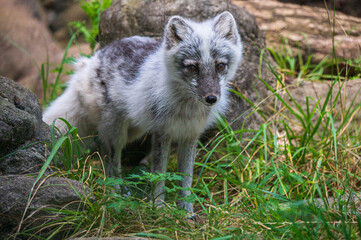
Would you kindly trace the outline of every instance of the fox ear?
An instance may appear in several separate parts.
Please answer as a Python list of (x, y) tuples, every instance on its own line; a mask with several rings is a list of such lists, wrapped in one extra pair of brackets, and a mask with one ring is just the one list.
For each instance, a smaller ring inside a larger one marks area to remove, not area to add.
[(213, 27), (216, 32), (220, 34), (220, 36), (225, 38), (231, 41), (236, 44), (239, 40), (239, 36), (236, 23), (233, 16), (230, 12), (226, 11), (222, 13), (215, 17), (214, 23), (214, 27)]
[(165, 41), (167, 49), (170, 49), (175, 46), (186, 38), (187, 35), (192, 34), (193, 30), (182, 17), (176, 16), (174, 16), (169, 20), (166, 28), (165, 37)]

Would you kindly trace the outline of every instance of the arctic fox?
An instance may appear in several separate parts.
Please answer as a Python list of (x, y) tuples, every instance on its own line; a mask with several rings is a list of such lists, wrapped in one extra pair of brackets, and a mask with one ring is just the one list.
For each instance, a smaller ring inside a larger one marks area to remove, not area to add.
[[(152, 157), (151, 172), (166, 172), (172, 143), (177, 144), (178, 164), (178, 171), (185, 175), (179, 185), (184, 189), (179, 192), (181, 197), (189, 196), (191, 188), (197, 141), (202, 132), (214, 124), (218, 116), (227, 110), (228, 82), (234, 78), (241, 59), (243, 49), (235, 20), (230, 12), (223, 12), (212, 19), (202, 22), (196, 22), (177, 16), (171, 17), (165, 28), (163, 39), (161, 43), (151, 38), (135, 36), (116, 41), (97, 51), (92, 58), (81, 58), (76, 65), (76, 71), (69, 82), (66, 90), (44, 113), (43, 120), (49, 124), (56, 118), (63, 117), (72, 125), (78, 127), (78, 132), (82, 137), (97, 133), (110, 158), (106, 164), (106, 172), (108, 176), (121, 176), (121, 153), (126, 144), (148, 134), (152, 134)], [(164, 199), (164, 181), (156, 186), (154, 195)], [(192, 204), (180, 199), (178, 205), (192, 213)], [(64, 131), (66, 126), (57, 120), (57, 126)]]

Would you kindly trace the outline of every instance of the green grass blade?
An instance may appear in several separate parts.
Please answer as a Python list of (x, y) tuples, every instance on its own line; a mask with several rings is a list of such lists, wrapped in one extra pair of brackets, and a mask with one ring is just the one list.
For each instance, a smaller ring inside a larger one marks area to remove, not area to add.
[(334, 149), (335, 155), (334, 153), (336, 163), (338, 163), (337, 156), (338, 155), (337, 152), (337, 135), (334, 124), (333, 118), (330, 112), (327, 112), (327, 114), (331, 123), (331, 128), (333, 139)]
[(68, 52), (68, 51), (74, 40), (76, 36), (76, 34), (73, 34), (68, 42), (68, 43), (65, 50), (61, 63), (59, 67), (58, 73), (50, 95), (50, 99), (51, 101), (55, 99), (57, 94), (56, 91), (56, 86), (58, 86), (61, 74), (62, 74), (64, 65), (65, 64)]

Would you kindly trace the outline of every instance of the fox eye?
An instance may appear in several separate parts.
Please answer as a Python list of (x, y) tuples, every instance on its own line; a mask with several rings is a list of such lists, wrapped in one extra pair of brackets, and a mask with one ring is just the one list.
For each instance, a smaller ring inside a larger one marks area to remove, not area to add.
[(216, 70), (220, 72), (221, 72), (225, 70), (226, 66), (227, 65), (223, 63), (219, 63), (218, 65), (217, 63)]
[(198, 71), (198, 66), (196, 65), (190, 64), (192, 65), (187, 65), (186, 67), (188, 70), (189, 71), (192, 73), (197, 73)]

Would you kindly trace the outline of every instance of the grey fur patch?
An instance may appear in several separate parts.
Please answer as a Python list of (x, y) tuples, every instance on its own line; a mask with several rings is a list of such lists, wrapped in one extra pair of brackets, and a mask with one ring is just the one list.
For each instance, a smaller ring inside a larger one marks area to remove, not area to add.
[[(210, 49), (210, 53), (213, 59), (217, 60), (220, 59), (226, 59), (227, 61), (223, 63), (227, 64), (233, 61), (231, 61), (232, 55), (231, 49), (230, 49), (225, 46), (222, 46), (224, 47), (220, 49), (217, 47), (213, 47)], [(215, 43), (211, 45), (213, 45), (217, 46), (217, 44)]]
[[(103, 65), (101, 64), (96, 70), (96, 76), (97, 80), (100, 80), (100, 85), (103, 93), (104, 99), (107, 104), (111, 103), (110, 102), (109, 92), (107, 84), (109, 81), (109, 77), (105, 78), (104, 68), (100, 67)], [(102, 62), (102, 60), (99, 61)]]
[(200, 63), (202, 58), (201, 53), (199, 47), (201, 40), (195, 37), (191, 43), (187, 42), (187, 43), (180, 44), (180, 47), (175, 56), (175, 63), (177, 66), (177, 68), (182, 70), (183, 72), (182, 76), (184, 81), (189, 81), (190, 76), (192, 75), (188, 73), (184, 70), (186, 70), (186, 66), (184, 65), (184, 61), (187, 60), (192, 60), (195, 62)]
[(105, 68), (101, 71), (103, 75), (97, 77), (100, 79), (104, 79), (104, 75), (109, 74), (114, 74), (118, 73), (122, 76), (124, 81), (127, 85), (133, 83), (140, 71), (140, 67), (145, 61), (147, 57), (158, 49), (160, 45), (160, 43), (153, 39), (149, 38), (134, 38), (134, 37), (115, 41), (109, 45), (104, 48), (100, 50), (99, 57), (102, 63), (100, 67)]

